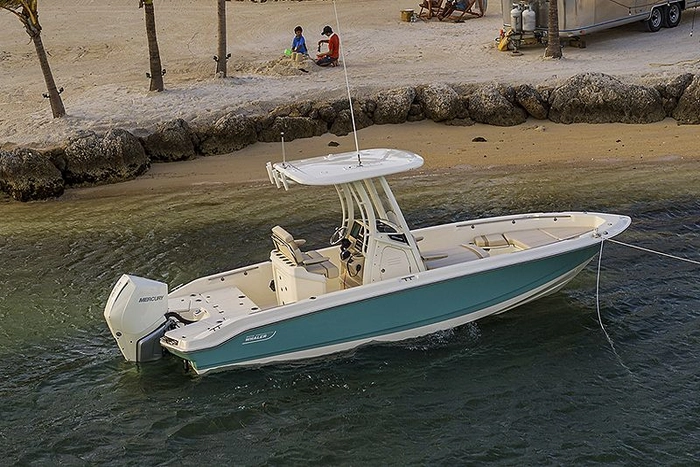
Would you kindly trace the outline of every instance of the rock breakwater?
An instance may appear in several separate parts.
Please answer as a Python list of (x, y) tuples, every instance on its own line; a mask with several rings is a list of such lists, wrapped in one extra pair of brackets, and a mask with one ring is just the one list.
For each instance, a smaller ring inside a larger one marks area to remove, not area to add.
[[(133, 178), (147, 171), (151, 162), (177, 161), (237, 151), (253, 143), (279, 141), (282, 131), (286, 141), (326, 134), (345, 135), (352, 131), (352, 121), (347, 98), (328, 101), (302, 101), (282, 105), (263, 115), (226, 114), (211, 124), (197, 126), (180, 119), (161, 124), (149, 135), (138, 137), (123, 129), (115, 128), (103, 135), (81, 131), (54, 148), (41, 150), (25, 147), (0, 152), (0, 190), (19, 202), (60, 197), (66, 188), (118, 182)], [(598, 73), (584, 73), (572, 77), (558, 86), (512, 85), (496, 83), (449, 85), (444, 83), (385, 89), (353, 98), (354, 120), (358, 129), (379, 124), (396, 124), (427, 119), (451, 125), (470, 126), (475, 122), (506, 127), (521, 124), (529, 118), (564, 123), (654, 123), (670, 116), (680, 124), (700, 124), (700, 75), (686, 74), (644, 85), (626, 83), (615, 77)]]

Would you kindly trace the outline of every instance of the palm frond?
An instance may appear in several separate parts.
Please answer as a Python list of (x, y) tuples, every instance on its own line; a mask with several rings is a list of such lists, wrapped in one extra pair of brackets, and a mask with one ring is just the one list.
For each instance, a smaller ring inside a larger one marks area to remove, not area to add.
[(16, 15), (28, 30), (41, 30), (41, 26), (39, 25), (38, 18), (37, 4), (38, 0), (0, 0), (0, 9), (5, 9)]

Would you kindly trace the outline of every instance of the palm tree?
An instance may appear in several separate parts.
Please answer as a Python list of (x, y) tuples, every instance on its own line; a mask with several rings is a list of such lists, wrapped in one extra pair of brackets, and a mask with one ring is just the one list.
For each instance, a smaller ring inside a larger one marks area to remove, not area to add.
[(217, 55), (213, 59), (217, 62), (216, 71), (216, 76), (223, 78), (227, 77), (227, 61), (231, 54), (227, 54), (226, 6), (225, 2), (229, 0), (217, 0), (218, 26), (218, 40)]
[(166, 71), (162, 69), (156, 34), (155, 16), (154, 9), (153, 0), (139, 0), (139, 8), (144, 8), (146, 28), (148, 42), (150, 71), (147, 75), (150, 79), (150, 84), (149, 91), (164, 91), (163, 76)]
[(42, 42), (40, 34), (42, 29), (38, 21), (37, 0), (0, 0), (0, 8), (7, 10), (16, 15), (23, 24), (27, 33), (31, 38), (34, 44), (48, 91), (44, 96), (49, 98), (53, 116), (54, 118), (63, 117), (66, 113), (60, 94), (61, 90), (57, 89), (47, 58), (47, 54)]
[(558, 10), (558, 0), (549, 0), (548, 22), (547, 45), (544, 56), (547, 58), (560, 59), (562, 56), (559, 31)]

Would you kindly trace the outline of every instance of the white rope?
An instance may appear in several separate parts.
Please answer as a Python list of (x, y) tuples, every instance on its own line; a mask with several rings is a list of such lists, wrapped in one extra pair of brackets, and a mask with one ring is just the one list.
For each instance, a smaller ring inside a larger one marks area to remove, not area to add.
[[(350, 110), (351, 120), (352, 123), (354, 140), (357, 153), (358, 161), (358, 165), (363, 165), (361, 160), (355, 120), (351, 95), (345, 57), (344, 52), (345, 47), (341, 44), (340, 50), (345, 78)], [(340, 37), (340, 28), (338, 15), (335, 0), (333, 0), (333, 4), (336, 22), (336, 34)]]
[(604, 334), (610, 345), (612, 351), (615, 356), (620, 364), (630, 375), (634, 376), (629, 368), (625, 365), (620, 356), (616, 350), (613, 341), (607, 332), (603, 324), (600, 309), (599, 291), (600, 287), (600, 274), (603, 252), (603, 248), (605, 240), (606, 239), (602, 238), (600, 244), (600, 248), (597, 268), (596, 287), (596, 308), (598, 320), (600, 326)]
[[(602, 259), (603, 247), (606, 239), (601, 239), (597, 270), (596, 285), (596, 309), (599, 323), (608, 341), (613, 352), (621, 365), (631, 374), (632, 374), (631, 370), (625, 365), (616, 350), (613, 342), (606, 330), (603, 324), (600, 309), (599, 293), (600, 285), (600, 274)], [(693, 260), (681, 257), (634, 245), (611, 239), (606, 240), (623, 246), (624, 246), (650, 253), (693, 264), (700, 265), (700, 261)]]
[(596, 309), (599, 323), (601, 328), (614, 351), (614, 345), (610, 337), (604, 327), (602, 321), (600, 310), (599, 292), (600, 286), (600, 275), (602, 259), (603, 253), (604, 239), (601, 239), (597, 269), (596, 286)]
[(677, 260), (686, 262), (697, 265), (700, 265), (700, 261), (690, 259), (676, 256), (666, 253), (661, 252), (646, 248), (626, 243), (611, 239), (608, 239), (608, 241), (624, 246), (643, 251), (671, 258)]

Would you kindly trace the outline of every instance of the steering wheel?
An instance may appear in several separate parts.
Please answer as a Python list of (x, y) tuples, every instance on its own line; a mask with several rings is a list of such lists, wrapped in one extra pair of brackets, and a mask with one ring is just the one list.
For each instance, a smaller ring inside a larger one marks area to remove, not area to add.
[(334, 232), (331, 236), (329, 241), (331, 246), (332, 245), (337, 245), (344, 237), (346, 232), (346, 228), (345, 226), (341, 226), (336, 228)]

